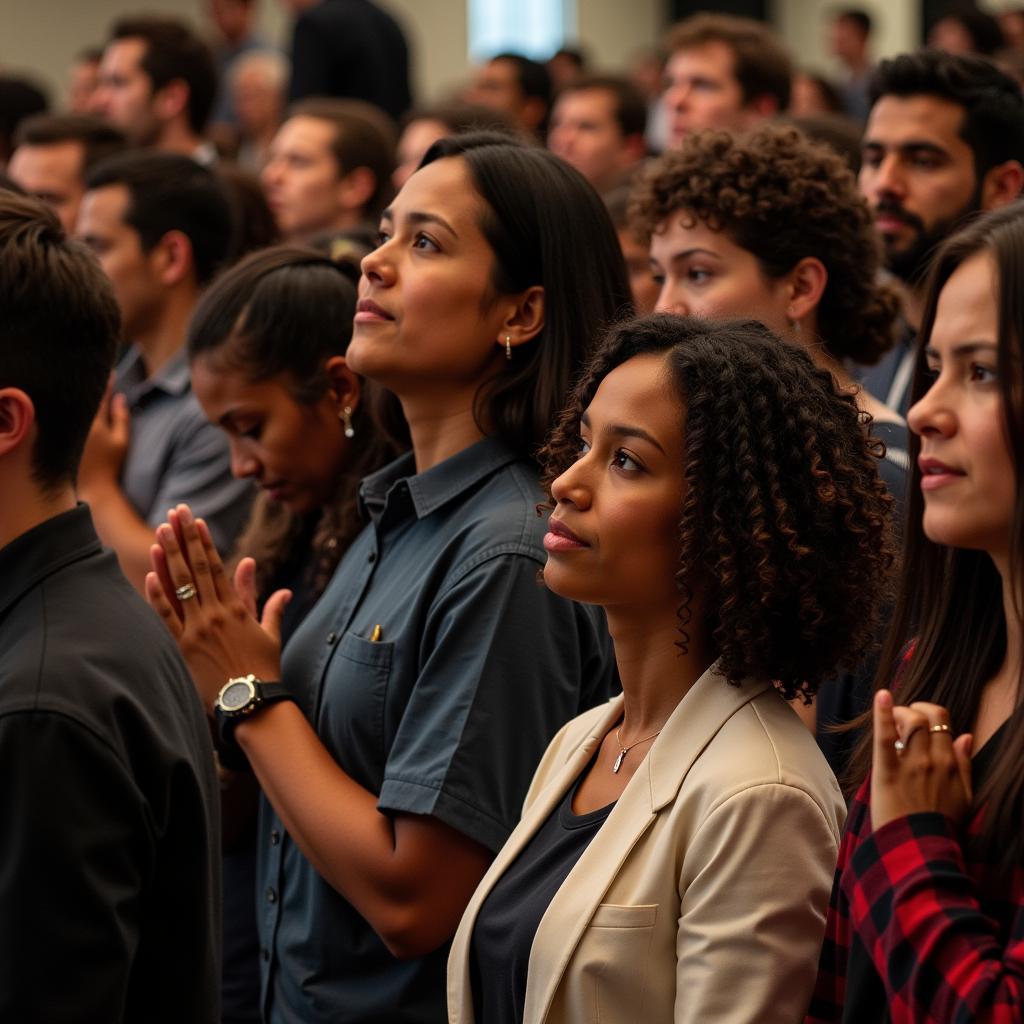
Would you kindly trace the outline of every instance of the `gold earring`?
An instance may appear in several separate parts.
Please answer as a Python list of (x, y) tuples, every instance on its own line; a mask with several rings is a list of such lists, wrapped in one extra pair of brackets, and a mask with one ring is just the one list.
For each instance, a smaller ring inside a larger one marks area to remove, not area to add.
[(352, 408), (346, 405), (339, 414), (344, 426), (344, 433), (345, 437), (350, 439), (355, 436), (355, 431), (352, 422)]
[(510, 362), (512, 358), (512, 354), (511, 339), (509, 335), (506, 335), (505, 342), (505, 349), (506, 359)]

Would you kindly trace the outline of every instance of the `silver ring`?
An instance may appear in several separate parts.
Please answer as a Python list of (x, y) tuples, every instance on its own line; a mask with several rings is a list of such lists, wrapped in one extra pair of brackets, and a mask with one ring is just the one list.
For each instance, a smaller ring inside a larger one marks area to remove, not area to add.
[(175, 595), (178, 600), (182, 602), (195, 598), (197, 594), (195, 587), (191, 582), (175, 588)]
[(910, 731), (904, 739), (898, 739), (894, 741), (894, 748), (897, 754), (901, 754), (906, 750), (911, 738), (915, 732), (919, 730), (922, 726), (918, 725), (911, 729)]

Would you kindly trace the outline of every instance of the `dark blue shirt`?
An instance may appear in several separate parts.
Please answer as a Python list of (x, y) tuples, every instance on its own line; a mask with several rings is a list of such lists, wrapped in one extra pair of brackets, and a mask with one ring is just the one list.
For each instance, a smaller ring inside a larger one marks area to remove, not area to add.
[[(497, 852), (518, 820), (530, 779), (549, 740), (565, 721), (605, 699), (618, 688), (603, 612), (568, 602), (547, 590), (537, 576), (546, 559), (541, 542), (546, 525), (535, 509), (543, 498), (534, 469), (494, 439), (486, 439), (419, 475), (409, 454), (363, 481), (362, 499), (371, 521), (346, 554), (332, 582), (285, 648), (282, 672), (324, 744), (347, 774), (378, 797), (381, 812), (431, 815)], [(264, 805), (261, 817), (259, 886), (264, 1012), (271, 1023), (444, 1021), (446, 946), (417, 960), (397, 961), (357, 911), (321, 878), (291, 841), (271, 807)]]

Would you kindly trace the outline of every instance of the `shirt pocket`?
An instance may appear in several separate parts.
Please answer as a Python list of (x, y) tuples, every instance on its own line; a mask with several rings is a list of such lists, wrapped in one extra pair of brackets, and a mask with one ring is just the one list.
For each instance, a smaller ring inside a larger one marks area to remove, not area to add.
[(568, 1005), (584, 1008), (583, 1019), (604, 1024), (631, 1024), (645, 1019), (645, 1010), (648, 999), (647, 988), (651, 970), (651, 951), (659, 908), (658, 904), (626, 905), (602, 904), (596, 910), (582, 936), (566, 974)]
[(341, 767), (362, 785), (376, 793), (380, 792), (386, 758), (384, 721), (388, 687), (394, 659), (394, 643), (372, 641), (349, 632), (342, 637), (326, 669), (317, 732)]

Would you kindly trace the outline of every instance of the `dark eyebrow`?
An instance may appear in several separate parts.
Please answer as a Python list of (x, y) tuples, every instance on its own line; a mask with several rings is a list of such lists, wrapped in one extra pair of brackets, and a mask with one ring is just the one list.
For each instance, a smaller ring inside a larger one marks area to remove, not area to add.
[[(456, 240), (459, 236), (450, 223), (438, 214), (420, 211), (412, 211), (407, 214), (405, 219), (411, 224), (415, 226), (427, 224), (435, 224), (447, 230)], [(389, 208), (382, 211), (381, 220), (394, 221), (393, 209)]]
[[(641, 427), (632, 425), (611, 424), (606, 429), (607, 433), (620, 438), (628, 438), (632, 437), (644, 440), (653, 446), (664, 455), (666, 451), (653, 436)], [(588, 414), (584, 412), (581, 418), (582, 424), (587, 427), (591, 426)]]
[(948, 151), (936, 143), (926, 140), (909, 140), (902, 142), (897, 145), (889, 146), (877, 140), (865, 139), (861, 147), (862, 151), (875, 150), (885, 151), (890, 150), (897, 150), (905, 155), (926, 154), (949, 157)]
[[(992, 342), (976, 341), (964, 343), (953, 347), (951, 355), (961, 357), (972, 355), (982, 351), (998, 351), (998, 345)], [(941, 355), (936, 349), (931, 346), (925, 347), (925, 354), (927, 358), (941, 360)]]
[(695, 247), (683, 251), (672, 254), (671, 259), (673, 261), (683, 260), (698, 255), (707, 255), (718, 259), (718, 254), (711, 250), (700, 247)]

